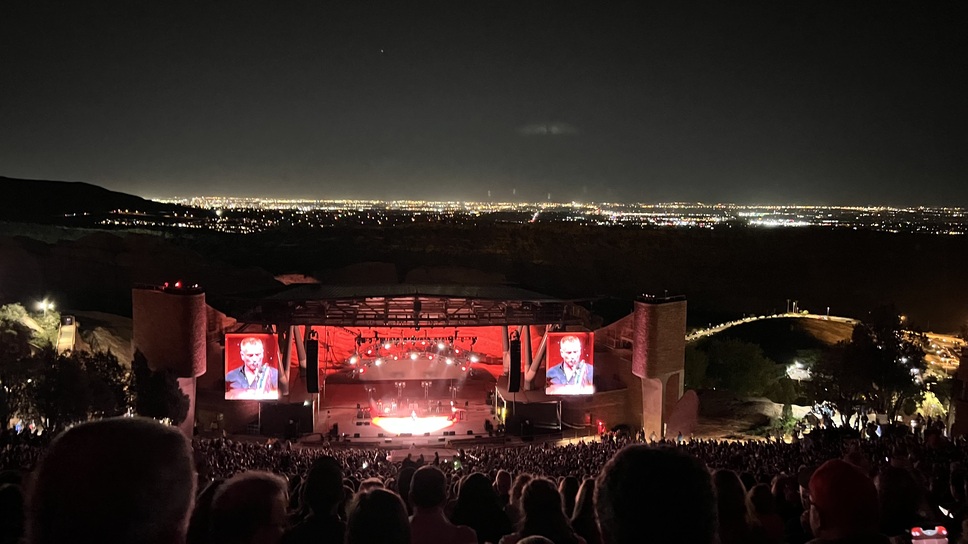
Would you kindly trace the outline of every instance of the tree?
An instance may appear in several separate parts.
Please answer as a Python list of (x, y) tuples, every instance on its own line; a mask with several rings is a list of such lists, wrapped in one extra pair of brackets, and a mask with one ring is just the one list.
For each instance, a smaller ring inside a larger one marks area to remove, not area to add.
[(905, 406), (922, 401), (926, 389), (925, 380), (926, 365), (921, 335), (903, 331), (900, 317), (892, 306), (886, 306), (872, 311), (866, 320), (855, 326), (850, 341), (841, 342), (829, 349), (811, 368), (812, 376), (811, 387), (816, 398), (834, 402), (845, 424), (852, 413), (863, 406), (885, 414), (892, 422)]
[(147, 359), (139, 350), (135, 354), (132, 364), (134, 403), (135, 410), (139, 415), (160, 419), (168, 418), (175, 425), (179, 424), (187, 418), (190, 401), (189, 397), (182, 392), (178, 384), (176, 376), (169, 370), (152, 371), (149, 367)]
[(28, 315), (25, 309), (20, 304), (8, 304), (0, 307), (0, 363), (6, 363), (21, 359), (30, 355), (32, 351), (31, 344), (33, 337), (33, 332), (24, 322)]
[(11, 417), (17, 415), (27, 419), (39, 419), (42, 415), (37, 411), (35, 402), (36, 396), (34, 390), (36, 386), (36, 380), (41, 374), (42, 363), (40, 359), (28, 354), (19, 358), (8, 360), (0, 360), (0, 419), (4, 424), (9, 421)]
[(688, 389), (703, 389), (706, 385), (706, 376), (708, 365), (708, 358), (705, 352), (700, 349), (694, 343), (687, 345), (685, 350), (684, 373), (684, 387)]
[(841, 416), (843, 425), (847, 425), (848, 419), (859, 407), (867, 405), (869, 401), (868, 396), (872, 385), (869, 364), (852, 353), (855, 349), (849, 341), (842, 341), (824, 351), (820, 357), (813, 361), (810, 368), (811, 380), (806, 384), (810, 398), (820, 402), (826, 401), (833, 404)]
[(46, 421), (46, 425), (49, 429), (58, 430), (70, 424), (88, 419), (92, 399), (89, 376), (80, 357), (58, 357), (49, 349), (36, 356), (42, 360), (42, 367), (39, 377), (33, 380), (34, 385), (33, 392), (37, 410)]
[(109, 417), (124, 414), (129, 406), (130, 374), (119, 362), (115, 356), (109, 352), (97, 352), (92, 354), (86, 353), (75, 355), (82, 360), (88, 376), (90, 391), (90, 414), (94, 417)]
[(60, 314), (52, 310), (43, 313), (31, 315), (22, 305), (14, 303), (0, 306), (0, 361), (8, 361), (13, 359), (25, 357), (30, 354), (55, 346), (60, 323)]
[(128, 404), (129, 374), (111, 353), (82, 353), (74, 352), (68, 355), (57, 355), (49, 348), (33, 355), (0, 366), (0, 380), (3, 384), (3, 415), (8, 419), (16, 414), (25, 419), (40, 419), (51, 430), (56, 430), (76, 422), (93, 418), (120, 415), (127, 411)]
[(705, 351), (708, 358), (707, 382), (714, 387), (725, 389), (741, 396), (760, 396), (772, 388), (783, 375), (783, 369), (764, 355), (762, 350), (758, 345), (735, 339), (728, 338), (723, 340), (712, 340)]

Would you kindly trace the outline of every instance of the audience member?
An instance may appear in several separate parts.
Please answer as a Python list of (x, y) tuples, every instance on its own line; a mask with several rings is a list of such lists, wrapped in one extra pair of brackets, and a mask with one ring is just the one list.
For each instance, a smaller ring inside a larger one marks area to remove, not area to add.
[(437, 467), (431, 465), (418, 468), (413, 476), (410, 489), (410, 501), (413, 506), (414, 513), (410, 520), (411, 539), (413, 544), (473, 544), (479, 542), (475, 531), (467, 526), (455, 525), (446, 519), (443, 509), (447, 499), (447, 487), (446, 476)]
[(512, 525), (516, 526), (521, 517), (520, 502), (521, 495), (526, 484), (532, 479), (532, 475), (527, 473), (523, 473), (518, 475), (515, 479), (510, 492), (508, 505), (504, 509)]
[(195, 506), (190, 519), (187, 538), (187, 544), (208, 544), (213, 539), (210, 532), (212, 521), (211, 516), (213, 500), (216, 493), (219, 488), (225, 481), (220, 478), (210, 482), (202, 488), (195, 501)]
[(517, 531), (500, 539), (500, 544), (515, 544), (524, 538), (537, 535), (542, 536), (557, 544), (585, 544), (585, 540), (575, 533), (563, 511), (561, 496), (554, 482), (545, 478), (534, 478), (526, 485), (521, 499), (522, 515)]
[(720, 544), (745, 544), (763, 541), (762, 537), (754, 531), (752, 524), (753, 515), (748, 500), (746, 490), (738, 475), (732, 470), (716, 470), (712, 476), (717, 502), (718, 533)]
[(393, 492), (381, 487), (373, 487), (368, 490), (362, 490), (356, 494), (347, 509), (346, 544), (410, 544), (411, 540), (410, 526), (405, 506), (401, 498)]
[(495, 477), (494, 484), (494, 489), (499, 501), (500, 506), (503, 508), (510, 502), (510, 493), (512, 486), (512, 477), (511, 473), (503, 469), (499, 469)]
[(288, 525), (286, 513), (288, 502), (288, 483), (284, 478), (272, 473), (261, 471), (252, 471), (239, 474), (229, 479), (217, 489), (212, 504), (210, 534), (213, 542), (225, 544), (279, 544)]
[(470, 527), (476, 532), (479, 542), (498, 542), (503, 536), (512, 532), (513, 528), (509, 518), (499, 504), (497, 496), (487, 477), (480, 473), (475, 472), (467, 476), (461, 483), (458, 493), (457, 501), (450, 519), (452, 523)]
[(606, 464), (596, 483), (595, 504), (603, 539), (606, 544), (689, 542), (695, 544), (710, 544), (714, 541), (716, 526), (716, 504), (710, 475), (707, 469), (693, 457), (671, 448), (631, 445), (621, 450)]
[(25, 508), (23, 492), (19, 485), (11, 483), (2, 483), (0, 487), (0, 544), (16, 544), (20, 542), (24, 532), (24, 524)]
[(924, 494), (922, 487), (908, 470), (889, 466), (884, 466), (876, 477), (874, 483), (878, 494), (880, 517), (880, 531), (890, 538), (896, 538), (908, 535), (912, 527), (933, 526), (922, 514), (922, 509)]
[(755, 519), (763, 532), (764, 540), (770, 544), (781, 544), (784, 540), (784, 522), (782, 518), (777, 512), (774, 496), (771, 492), (770, 487), (765, 484), (757, 484), (750, 489), (748, 497)]
[(284, 535), (283, 542), (287, 544), (307, 544), (315, 542), (342, 542), (345, 534), (345, 524), (340, 517), (339, 510), (343, 502), (344, 494), (342, 467), (338, 460), (330, 456), (324, 456), (315, 460), (308, 473), (303, 486), (303, 499), (309, 512), (305, 518), (298, 522)]
[(53, 440), (29, 490), (27, 502), (27, 543), (32, 544), (62, 544), (66, 542), (95, 542), (159, 544), (185, 542), (196, 485), (191, 452), (187, 439), (175, 428), (165, 426), (153, 420), (138, 418), (113, 418), (80, 424), (68, 430)]
[(582, 483), (578, 491), (573, 515), (571, 519), (571, 524), (576, 533), (584, 539), (589, 544), (601, 544), (602, 540), (595, 513), (594, 506), (594, 500), (595, 480), (591, 478), (587, 478)]
[(574, 512), (574, 508), (577, 494), (579, 488), (580, 482), (575, 476), (567, 476), (560, 480), (558, 488), (562, 498), (563, 508), (565, 514), (567, 518), (571, 518)]
[(809, 481), (810, 505), (810, 525), (815, 539), (810, 544), (847, 543), (888, 543), (888, 539), (878, 533), (878, 502), (877, 491), (873, 482), (854, 465), (839, 459), (833, 459), (823, 464), (814, 472)]

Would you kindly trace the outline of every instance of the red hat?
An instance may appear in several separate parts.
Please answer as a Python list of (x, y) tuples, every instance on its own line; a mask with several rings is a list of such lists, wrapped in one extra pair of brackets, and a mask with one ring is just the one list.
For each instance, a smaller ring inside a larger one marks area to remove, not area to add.
[(815, 471), (809, 481), (810, 501), (820, 511), (823, 524), (832, 528), (861, 531), (876, 530), (878, 523), (879, 508), (877, 492), (873, 481), (856, 466), (839, 459), (835, 459), (826, 462)]

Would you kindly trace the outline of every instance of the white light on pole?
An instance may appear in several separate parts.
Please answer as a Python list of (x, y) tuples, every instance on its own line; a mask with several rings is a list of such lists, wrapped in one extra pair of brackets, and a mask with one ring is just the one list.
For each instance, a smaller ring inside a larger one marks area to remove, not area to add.
[(47, 315), (47, 311), (50, 310), (52, 311), (54, 309), (54, 305), (53, 301), (49, 301), (47, 298), (42, 301), (37, 302), (36, 307), (38, 311), (42, 311), (45, 318)]

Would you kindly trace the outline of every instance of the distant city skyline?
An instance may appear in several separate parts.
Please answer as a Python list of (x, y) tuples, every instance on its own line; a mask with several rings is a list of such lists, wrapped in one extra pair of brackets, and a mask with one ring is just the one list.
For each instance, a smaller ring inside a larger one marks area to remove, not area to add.
[(968, 76), (963, 60), (968, 55), (957, 4), (847, 3), (832, 4), (576, 2), (371, 2), (284, 4), (244, 0), (226, 5), (201, 2), (0, 2), (0, 176), (84, 182), (153, 199), (207, 195), (325, 199), (610, 202), (934, 206), (968, 206), (968, 103), (963, 98)]
[(968, 231), (968, 211), (961, 208), (924, 207), (770, 206), (687, 203), (644, 204), (640, 203), (529, 203), (401, 200), (319, 200), (240, 198), (223, 196), (169, 199), (164, 202), (217, 212), (153, 215), (130, 209), (117, 210), (91, 219), (97, 224), (105, 226), (142, 228), (167, 227), (202, 229), (245, 234), (285, 227), (316, 228), (370, 226), (405, 226), (414, 224), (557, 223), (569, 223), (592, 226), (643, 228), (728, 229), (736, 227), (765, 228), (792, 228), (811, 227), (846, 230), (868, 230), (895, 233), (953, 236), (964, 236)]

